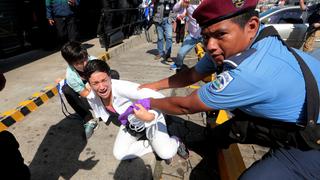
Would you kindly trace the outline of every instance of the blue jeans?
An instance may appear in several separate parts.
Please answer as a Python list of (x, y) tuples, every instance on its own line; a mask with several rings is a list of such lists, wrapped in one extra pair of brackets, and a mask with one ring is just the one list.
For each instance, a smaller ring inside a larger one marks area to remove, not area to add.
[(188, 34), (185, 38), (181, 46), (177, 55), (177, 58), (175, 60), (175, 65), (176, 63), (177, 67), (181, 67), (183, 65), (183, 61), (186, 55), (190, 50), (194, 48), (196, 44), (202, 41), (202, 39), (201, 37), (197, 38), (194, 38), (189, 35), (191, 34)]
[[(157, 34), (158, 38), (157, 43), (158, 54), (166, 58), (169, 57), (170, 57), (172, 46), (172, 25), (169, 21), (167, 17), (162, 19), (164, 20), (160, 23), (156, 23)], [(166, 45), (166, 50), (164, 51), (164, 39), (165, 37)]]

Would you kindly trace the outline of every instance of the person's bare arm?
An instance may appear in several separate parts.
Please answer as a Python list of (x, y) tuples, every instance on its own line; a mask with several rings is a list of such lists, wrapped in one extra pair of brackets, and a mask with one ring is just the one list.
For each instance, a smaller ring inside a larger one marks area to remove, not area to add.
[(157, 91), (159, 90), (171, 88), (178, 88), (187, 86), (199, 81), (210, 74), (200, 74), (196, 71), (194, 67), (190, 68), (192, 69), (188, 69), (181, 71), (178, 73), (174, 75), (155, 82), (143, 84), (139, 86), (140, 90), (142, 88), (149, 88)]
[(86, 98), (89, 94), (90, 93), (90, 89), (84, 88), (83, 90), (79, 92), (80, 96)]
[(304, 0), (299, 0), (300, 9), (304, 11), (308, 9), (307, 8), (305, 4)]
[(315, 23), (313, 24), (314, 28), (320, 28), (320, 21), (319, 23)]

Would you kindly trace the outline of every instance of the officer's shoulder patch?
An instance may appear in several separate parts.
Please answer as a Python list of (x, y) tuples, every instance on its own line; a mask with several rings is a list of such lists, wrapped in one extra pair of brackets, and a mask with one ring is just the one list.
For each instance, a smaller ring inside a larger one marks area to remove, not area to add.
[(221, 73), (216, 77), (216, 79), (211, 82), (213, 90), (217, 92), (223, 91), (222, 90), (226, 87), (227, 87), (229, 83), (233, 80), (233, 78), (229, 73), (228, 71), (225, 71)]

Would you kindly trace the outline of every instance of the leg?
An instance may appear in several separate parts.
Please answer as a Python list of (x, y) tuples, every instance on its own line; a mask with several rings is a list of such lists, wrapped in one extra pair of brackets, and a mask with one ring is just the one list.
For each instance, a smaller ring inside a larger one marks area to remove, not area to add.
[(154, 132), (154, 136), (152, 140), (150, 140), (151, 144), (153, 149), (160, 158), (165, 159), (169, 159), (173, 157), (177, 152), (178, 146), (179, 148), (179, 143), (177, 139), (173, 138), (168, 135), (167, 127), (164, 116), (161, 114), (159, 114), (157, 121), (158, 130)]
[(73, 41), (77, 40), (78, 34), (77, 26), (76, 22), (76, 18), (74, 17), (69, 17), (67, 21), (67, 27), (68, 39), (69, 41)]
[(148, 140), (139, 140), (135, 137), (134, 137), (126, 131), (126, 127), (122, 125), (121, 125), (119, 129), (119, 131), (114, 144), (113, 153), (116, 159), (121, 160), (131, 159), (142, 156), (153, 151), (151, 146)]
[(274, 149), (267, 153), (261, 160), (256, 162), (243, 173), (239, 179), (244, 180), (248, 180), (255, 179), (260, 180), (283, 179), (318, 179), (320, 176), (320, 151), (316, 150), (302, 151), (298, 149), (292, 148), (286, 149), (281, 148), (277, 149)]
[(171, 56), (172, 44), (172, 25), (169, 21), (168, 18), (164, 18), (164, 22), (162, 24), (164, 29), (164, 33), (166, 42), (166, 47), (165, 58), (169, 58)]
[(64, 43), (66, 39), (67, 34), (66, 29), (66, 18), (62, 17), (58, 17), (60, 18), (54, 18), (54, 19), (56, 26), (58, 38), (59, 40), (59, 44), (62, 44), (60, 45), (64, 44)]
[(89, 110), (89, 106), (90, 107), (87, 101), (82, 101), (78, 93), (75, 92), (69, 85), (65, 84), (62, 88), (62, 90), (64, 94), (67, 101), (74, 110), (81, 118), (85, 120), (89, 116), (93, 117), (92, 116)]
[(157, 36), (158, 40), (157, 38), (157, 44), (158, 54), (161, 56), (165, 55), (164, 54), (163, 46), (164, 42), (163, 44), (164, 38), (164, 31), (162, 26), (160, 25), (162, 24), (156, 23)]
[(312, 51), (313, 49), (313, 45), (316, 38), (316, 37), (320, 37), (320, 30), (317, 30), (313, 32), (309, 34), (308, 34), (305, 42), (303, 46), (303, 51), (308, 52)]
[(181, 46), (177, 55), (177, 57), (175, 61), (175, 65), (176, 63), (177, 67), (181, 67), (183, 65), (183, 61), (187, 53), (193, 48), (194, 48), (194, 47), (198, 41), (198, 40), (193, 38), (189, 35), (188, 34), (183, 42), (182, 46)]

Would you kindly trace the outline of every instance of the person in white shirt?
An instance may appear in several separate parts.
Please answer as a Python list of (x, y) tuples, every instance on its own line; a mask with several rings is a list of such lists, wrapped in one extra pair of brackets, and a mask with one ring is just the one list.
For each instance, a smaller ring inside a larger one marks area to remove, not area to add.
[[(178, 154), (184, 158), (188, 158), (188, 153), (184, 145), (180, 142), (178, 138), (174, 136), (170, 137), (168, 134), (165, 120), (163, 115), (160, 111), (150, 110), (148, 111), (144, 110), (143, 113), (148, 117), (155, 120), (153, 123), (145, 123), (136, 119), (134, 115), (128, 117), (129, 121), (125, 122), (121, 121), (122, 124), (120, 128), (114, 144), (113, 153), (116, 159), (123, 160), (135, 158), (154, 151), (161, 159), (170, 160), (179, 150)], [(87, 99), (94, 112), (95, 116), (100, 118), (105, 122), (109, 121), (111, 116), (122, 114), (126, 111), (127, 108), (133, 105), (133, 102), (139, 99), (148, 97), (159, 98), (165, 97), (158, 92), (148, 89), (138, 89), (139, 84), (122, 80), (111, 79), (110, 74), (110, 67), (104, 61), (98, 60), (93, 60), (88, 62), (84, 69), (85, 75), (91, 89)], [(146, 135), (147, 139), (145, 140), (139, 140), (142, 135)]]
[(175, 12), (180, 12), (184, 10), (186, 11), (185, 15), (187, 20), (187, 25), (189, 34), (185, 37), (177, 55), (176, 59), (174, 61), (174, 65), (173, 63), (170, 67), (171, 70), (180, 71), (183, 66), (183, 62), (185, 57), (189, 51), (193, 48), (194, 48), (197, 43), (202, 42), (201, 31), (201, 29), (199, 25), (196, 20), (192, 16), (192, 15), (194, 11), (198, 6), (200, 2), (200, 1), (195, 4), (191, 4), (189, 0), (181, 0), (175, 4), (173, 8), (174, 13)]

